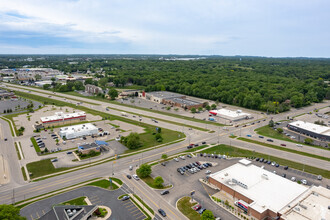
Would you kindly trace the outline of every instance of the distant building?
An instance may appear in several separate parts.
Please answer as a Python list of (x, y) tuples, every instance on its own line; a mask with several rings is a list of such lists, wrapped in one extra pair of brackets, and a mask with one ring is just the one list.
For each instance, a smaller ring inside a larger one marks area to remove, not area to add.
[(223, 108), (224, 109), (214, 110), (209, 111), (209, 113), (215, 116), (229, 120), (233, 121), (237, 121), (246, 119), (250, 119), (251, 118), (251, 114), (245, 113), (240, 110), (235, 110), (237, 111), (225, 109)]
[(72, 139), (81, 137), (86, 136), (97, 135), (98, 133), (98, 128), (93, 125), (90, 123), (86, 124), (83, 124), (66, 127), (60, 128), (59, 134), (61, 138)]
[(330, 141), (330, 128), (326, 126), (323, 126), (312, 123), (301, 121), (294, 121), (296, 122), (292, 122), (287, 125), (288, 129), (292, 130), (299, 133), (303, 134), (307, 136), (325, 141)]
[(89, 144), (85, 144), (81, 145), (78, 147), (78, 151), (83, 154), (87, 154), (91, 151), (100, 152), (101, 149), (100, 146), (95, 143), (91, 143)]
[(53, 84), (52, 83), (52, 81), (38, 81), (34, 83), (36, 84), (35, 85), (39, 87), (43, 87), (43, 86), (48, 84), (49, 85)]
[[(285, 209), (290, 203), (308, 191), (309, 188), (291, 181), (255, 165), (250, 161), (246, 159), (242, 159), (238, 163), (213, 174), (209, 175), (209, 183), (218, 188), (219, 190), (224, 192), (235, 200), (240, 208), (238, 210), (244, 211), (254, 219), (262, 220), (263, 219), (287, 219), (282, 217), (281, 210)], [(321, 219), (319, 218), (311, 218), (314, 219)], [(329, 203), (329, 197), (327, 199)]]
[(70, 205), (63, 205), (61, 206), (53, 206), (51, 210), (39, 218), (39, 220), (86, 220), (91, 218), (94, 212), (98, 209), (98, 205), (82, 205), (78, 206)]
[(56, 112), (55, 115), (51, 116), (43, 117), (40, 118), (41, 124), (45, 127), (55, 126), (75, 123), (86, 120), (86, 113), (84, 112), (68, 113), (64, 114), (63, 112)]
[(203, 107), (203, 103), (202, 103), (187, 99), (185, 95), (180, 94), (166, 91), (157, 91), (153, 92), (145, 93), (147, 92), (141, 92), (137, 95), (141, 98), (152, 101), (158, 103), (172, 106), (173, 107), (180, 107), (186, 109), (196, 108)]
[(94, 85), (88, 84), (86, 85), (85, 86), (85, 92), (90, 94), (94, 94), (103, 93), (103, 92), (102, 88), (99, 87)]
[(121, 92), (120, 93), (118, 97), (119, 98), (125, 98), (129, 97), (138, 96), (138, 94), (140, 90), (125, 90)]
[(0, 99), (3, 98), (7, 98), (11, 97), (15, 95), (13, 92), (9, 92), (5, 90), (0, 89)]

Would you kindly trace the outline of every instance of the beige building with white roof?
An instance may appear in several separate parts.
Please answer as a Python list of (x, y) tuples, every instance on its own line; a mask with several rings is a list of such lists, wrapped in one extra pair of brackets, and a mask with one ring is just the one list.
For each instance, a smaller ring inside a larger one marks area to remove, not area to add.
[(226, 119), (226, 120), (237, 121), (246, 119), (250, 119), (252, 117), (251, 114), (243, 112), (240, 110), (235, 110), (237, 111), (221, 108), (223, 109), (213, 110), (209, 111), (209, 113), (215, 116)]
[(243, 159), (238, 163), (220, 171), (210, 175), (209, 182), (233, 197), (236, 200), (242, 200), (248, 204), (249, 204), (247, 214), (252, 216), (252, 219), (282, 219), (280, 211), (298, 197), (310, 189), (306, 187), (298, 184), (280, 176), (254, 165), (249, 160)]
[(287, 126), (289, 129), (300, 133), (308, 136), (322, 140), (330, 141), (330, 127), (318, 125), (316, 124), (303, 121), (294, 121), (296, 122), (289, 123)]

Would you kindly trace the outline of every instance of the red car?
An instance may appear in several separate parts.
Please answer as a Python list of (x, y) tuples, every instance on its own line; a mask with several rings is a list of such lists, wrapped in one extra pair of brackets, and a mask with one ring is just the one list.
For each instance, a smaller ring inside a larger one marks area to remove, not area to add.
[(286, 144), (279, 144), (282, 146), (286, 146)]
[(192, 208), (196, 211), (199, 211), (197, 210), (201, 209), (201, 205), (197, 204), (199, 205), (197, 205)]

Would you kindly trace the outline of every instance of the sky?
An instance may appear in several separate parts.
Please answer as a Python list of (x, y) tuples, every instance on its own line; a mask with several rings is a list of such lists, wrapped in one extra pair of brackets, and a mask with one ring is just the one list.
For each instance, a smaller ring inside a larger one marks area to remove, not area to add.
[(330, 57), (330, 0), (324, 0), (163, 0), (159, 1), (155, 0), (0, 0), (0, 54), (168, 54), (191, 55), (219, 55), (230, 56), (234, 55), (279, 57)]

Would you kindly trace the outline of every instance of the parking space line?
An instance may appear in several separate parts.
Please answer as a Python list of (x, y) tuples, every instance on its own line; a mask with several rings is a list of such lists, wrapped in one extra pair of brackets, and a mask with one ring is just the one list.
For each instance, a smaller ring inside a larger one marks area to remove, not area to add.
[(40, 217), (37, 211), (36, 213), (38, 220)]
[(146, 217), (143, 213), (143, 215), (135, 217), (137, 219), (144, 219)]
[[(132, 214), (136, 212), (141, 212), (140, 211), (139, 209), (134, 209), (136, 210), (130, 211)], [(135, 213), (137, 214), (139, 213)]]
[[(132, 206), (134, 207), (132, 207), (128, 209), (129, 211), (137, 207)], [(131, 207), (129, 206), (125, 208)]]
[(140, 214), (141, 211), (139, 210), (137, 210), (138, 212), (134, 214), (133, 213), (133, 212), (130, 213), (134, 215), (133, 216), (141, 215)]

